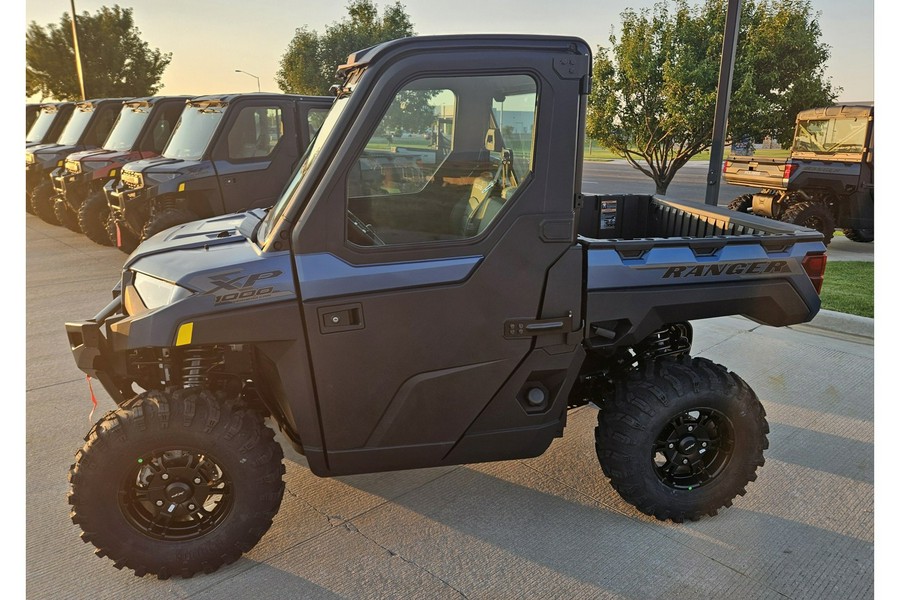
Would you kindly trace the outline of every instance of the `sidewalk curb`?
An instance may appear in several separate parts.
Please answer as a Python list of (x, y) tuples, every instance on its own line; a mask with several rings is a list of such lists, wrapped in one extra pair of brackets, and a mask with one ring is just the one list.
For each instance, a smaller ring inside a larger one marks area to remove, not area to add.
[(812, 320), (804, 325), (808, 327), (820, 329), (837, 333), (852, 335), (874, 340), (874, 319), (870, 318), (827, 310), (821, 309)]

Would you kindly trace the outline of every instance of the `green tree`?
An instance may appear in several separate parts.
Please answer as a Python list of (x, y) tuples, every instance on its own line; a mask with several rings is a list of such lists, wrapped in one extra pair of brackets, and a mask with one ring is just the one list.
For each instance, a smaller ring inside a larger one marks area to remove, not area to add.
[[(651, 9), (623, 11), (620, 37), (610, 36), (610, 48), (599, 48), (593, 66), (594, 86), (589, 99), (587, 134), (654, 180), (657, 193), (664, 194), (677, 171), (693, 156), (710, 147), (726, 10), (726, 0), (707, 0), (693, 7), (686, 0), (662, 1)], [(808, 0), (744, 0), (733, 79), (729, 121), (729, 137), (760, 139), (767, 134), (788, 145), (792, 136), (795, 116), (800, 110), (832, 103), (839, 92), (824, 75), (824, 67), (831, 51), (820, 39), (822, 30)]]
[[(153, 95), (161, 88), (160, 80), (173, 55), (151, 48), (142, 39), (133, 19), (131, 8), (101, 7), (94, 16), (85, 11), (76, 17), (77, 34), (84, 78), (85, 95), (89, 98), (116, 97), (135, 97)], [(38, 95), (59, 100), (81, 100), (81, 93), (75, 62), (71, 23), (68, 13), (63, 13), (58, 25), (48, 24), (45, 29), (33, 21), (26, 30), (26, 96)]]
[(348, 17), (327, 27), (323, 35), (305, 26), (297, 30), (281, 60), (276, 80), (282, 92), (312, 95), (326, 95), (330, 87), (335, 81), (336, 68), (345, 62), (349, 54), (382, 42), (414, 35), (413, 25), (402, 4), (397, 2), (385, 8), (380, 18), (377, 7), (371, 0), (352, 0), (347, 7)]

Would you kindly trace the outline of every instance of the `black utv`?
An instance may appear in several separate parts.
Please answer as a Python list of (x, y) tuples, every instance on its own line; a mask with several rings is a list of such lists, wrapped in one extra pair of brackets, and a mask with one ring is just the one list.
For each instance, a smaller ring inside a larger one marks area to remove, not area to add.
[(111, 217), (115, 223), (117, 247), (129, 254), (140, 241), (170, 227), (195, 220), (273, 204), (331, 106), (334, 98), (262, 93), (201, 96), (188, 102), (161, 156), (129, 163), (123, 167), (119, 178), (106, 184), (105, 189)]
[(75, 108), (75, 104), (71, 102), (62, 102), (58, 103), (44, 103), (40, 105), (40, 110), (26, 133), (26, 149), (35, 145), (54, 143), (65, 127)]
[(71, 230), (85, 233), (92, 241), (104, 245), (111, 245), (115, 242), (114, 227), (111, 235), (108, 205), (103, 188), (106, 183), (116, 178), (123, 165), (136, 160), (158, 156), (166, 144), (189, 97), (185, 96), (156, 96), (125, 101), (113, 128), (101, 148), (86, 150), (71, 154), (65, 159), (64, 168), (55, 170), (52, 179), (56, 198), (54, 208), (57, 220)]
[(95, 99), (77, 103), (67, 125), (54, 144), (43, 144), (26, 149), (26, 181), (33, 181), (34, 187), (30, 189), (31, 207), (35, 214), (45, 221), (52, 224), (60, 224), (54, 210), (55, 194), (51, 178), (57, 169), (64, 170), (65, 159), (72, 153), (101, 146), (106, 139), (123, 105), (124, 98), (115, 99)]
[(824, 234), (826, 243), (831, 241), (835, 228), (841, 228), (850, 240), (871, 243), (874, 239), (874, 105), (838, 105), (801, 111), (797, 117), (794, 139), (788, 160), (733, 156), (726, 161), (723, 171), (725, 180), (728, 184), (760, 188), (759, 192), (742, 195), (731, 202), (729, 208), (816, 229)]

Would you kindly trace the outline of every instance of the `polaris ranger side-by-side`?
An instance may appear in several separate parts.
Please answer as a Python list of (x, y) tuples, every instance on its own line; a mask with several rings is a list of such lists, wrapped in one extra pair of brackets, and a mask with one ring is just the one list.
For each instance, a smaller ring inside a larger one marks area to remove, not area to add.
[(67, 124), (76, 104), (71, 102), (62, 102), (58, 103), (41, 103), (39, 113), (26, 134), (26, 149), (36, 145), (54, 143)]
[(26, 134), (26, 194), (25, 199), (26, 211), (33, 214), (31, 199), (34, 189), (42, 182), (42, 178), (52, 167), (54, 156), (45, 153), (40, 155), (29, 153), (29, 149), (43, 144), (51, 144), (55, 142), (67, 124), (75, 105), (69, 101), (61, 103), (47, 103), (41, 104), (39, 113)]
[(102, 186), (115, 179), (123, 165), (135, 160), (157, 156), (162, 152), (189, 97), (185, 96), (159, 96), (129, 100), (125, 102), (113, 127), (101, 148), (77, 152), (68, 156), (63, 167), (53, 172), (52, 177), (56, 198), (54, 209), (57, 219), (70, 229), (83, 232), (93, 241), (102, 245), (112, 245), (115, 240), (114, 229), (111, 235), (108, 203)]
[(106, 139), (121, 109), (124, 98), (90, 100), (77, 103), (65, 128), (54, 143), (34, 146), (26, 149), (26, 182), (30, 176), (34, 183), (34, 187), (30, 189), (30, 199), (33, 212), (43, 220), (54, 225), (61, 224), (55, 214), (55, 194), (51, 178), (55, 170), (64, 168), (64, 161), (68, 155), (82, 150), (100, 147)]
[(260, 93), (199, 96), (188, 103), (167, 145), (159, 157), (127, 163), (122, 169), (120, 177), (105, 187), (110, 212), (117, 228), (117, 246), (129, 254), (140, 241), (172, 226), (195, 220), (251, 208), (271, 206), (287, 182), (314, 133), (310, 123), (320, 123), (333, 102), (333, 98)]
[[(357, 52), (341, 68), (335, 104), (288, 186), (271, 210), (258, 209), (181, 225), (146, 240), (127, 260), (111, 302), (92, 319), (65, 324), (76, 366), (101, 383), (118, 406), (93, 426), (70, 471), (72, 518), (99, 553), (138, 575), (184, 576), (213, 571), (253, 547), (269, 528), (283, 498), (283, 454), (264, 418), (279, 426), (316, 475), (328, 476), (540, 456), (565, 429), (567, 410), (593, 402), (600, 408), (594, 444), (602, 470), (622, 497), (647, 514), (679, 522), (714, 514), (743, 492), (764, 460), (768, 428), (763, 407), (750, 387), (728, 368), (691, 355), (691, 320), (737, 314), (774, 326), (804, 322), (816, 315), (826, 256), (821, 232), (750, 215), (648, 195), (586, 196), (581, 194), (585, 117), (592, 65), (588, 43), (574, 37), (469, 35), (403, 38)], [(386, 143), (400, 116), (435, 114), (447, 119), (445, 152)], [(612, 204), (615, 220), (602, 214)]]
[(724, 179), (728, 184), (762, 188), (758, 193), (743, 195), (733, 200), (729, 207), (733, 210), (750, 213), (814, 228), (823, 233), (826, 245), (830, 242), (836, 227), (841, 228), (849, 239), (860, 242), (874, 241), (874, 105), (838, 105), (801, 111), (797, 116), (795, 133), (789, 160), (736, 156), (730, 156), (723, 168)]

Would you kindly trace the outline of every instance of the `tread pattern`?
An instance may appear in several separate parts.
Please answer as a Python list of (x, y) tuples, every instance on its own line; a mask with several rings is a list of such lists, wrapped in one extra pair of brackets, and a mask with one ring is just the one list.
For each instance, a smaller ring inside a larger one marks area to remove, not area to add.
[[(242, 554), (255, 546), (271, 525), (284, 493), (283, 451), (260, 415), (237, 401), (223, 398), (201, 388), (187, 388), (169, 392), (149, 391), (101, 417), (90, 430), (69, 471), (71, 520), (82, 528), (81, 539), (95, 546), (97, 556), (110, 558), (117, 569), (128, 568), (137, 576), (155, 574), (160, 580), (175, 576), (190, 577), (199, 572), (210, 573), (237, 560)], [(181, 445), (199, 448), (214, 455), (231, 480), (234, 505), (224, 520), (203, 536), (176, 544), (145, 536), (126, 521), (118, 507), (118, 491), (122, 482), (134, 473), (134, 459), (148, 452)]]
[[(663, 359), (651, 362), (632, 373), (616, 387), (615, 397), (601, 407), (595, 432), (595, 447), (603, 473), (623, 499), (645, 513), (658, 519), (679, 522), (715, 515), (720, 508), (731, 506), (734, 497), (744, 494), (747, 483), (756, 480), (756, 469), (764, 464), (763, 451), (768, 448), (767, 435), (769, 431), (764, 409), (755, 394), (741, 378), (707, 359), (685, 356), (677, 359)], [(724, 472), (711, 481), (691, 491), (670, 489), (657, 477), (652, 461), (652, 447), (663, 426), (674, 416), (698, 407), (711, 405), (726, 414), (741, 433), (730, 461)]]

